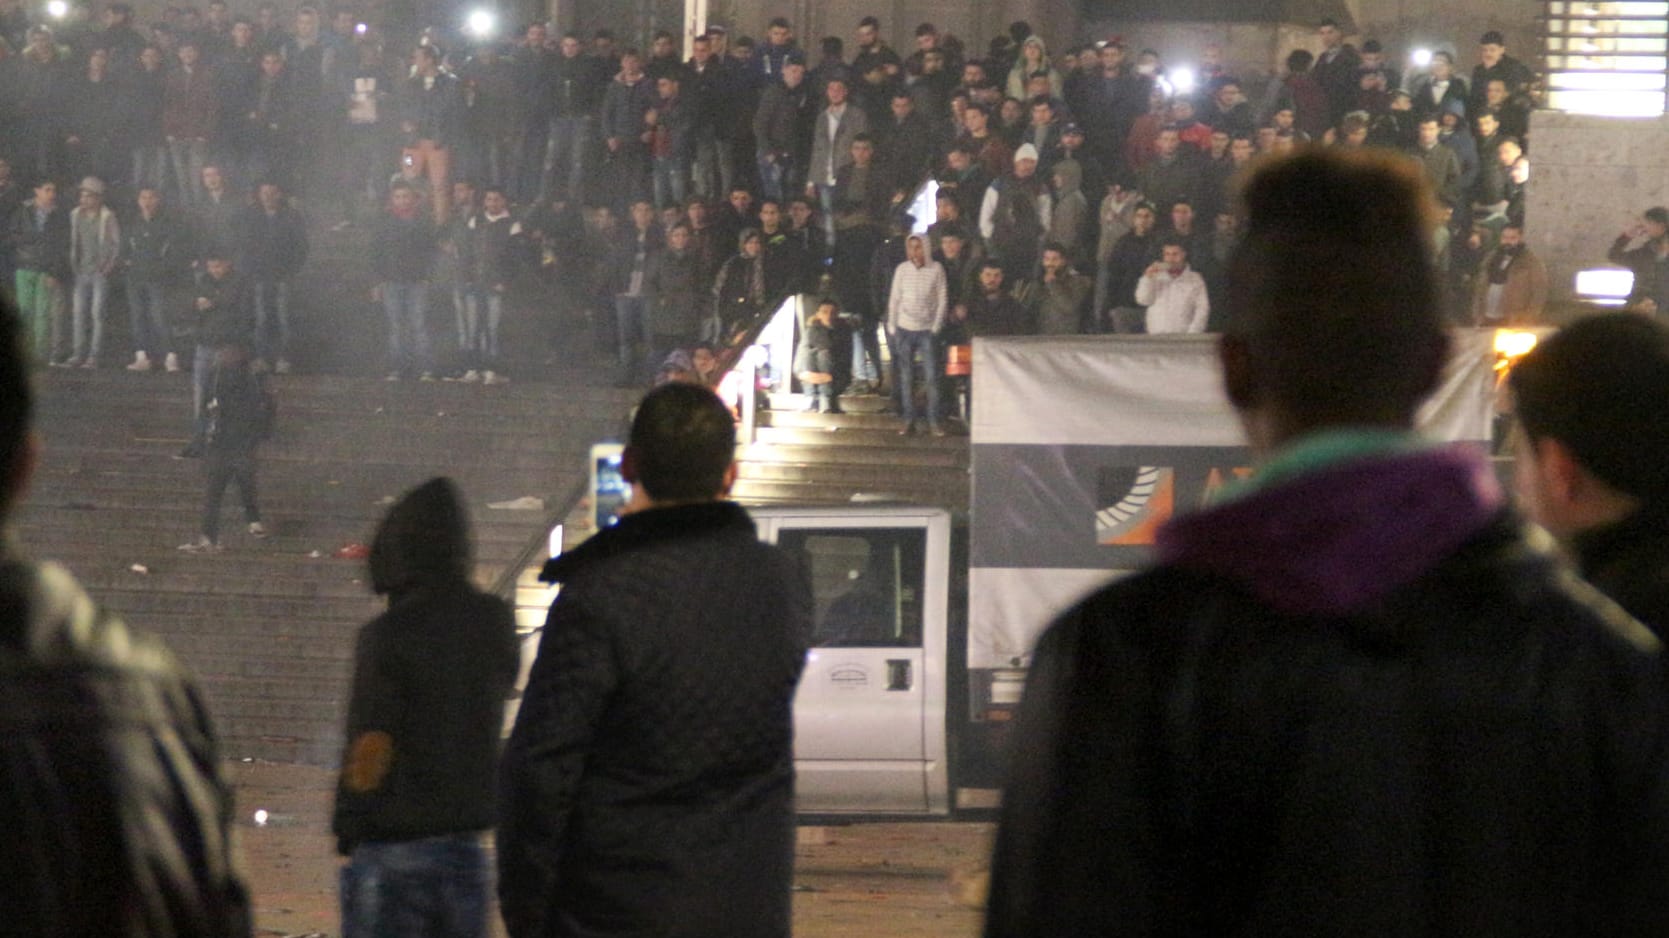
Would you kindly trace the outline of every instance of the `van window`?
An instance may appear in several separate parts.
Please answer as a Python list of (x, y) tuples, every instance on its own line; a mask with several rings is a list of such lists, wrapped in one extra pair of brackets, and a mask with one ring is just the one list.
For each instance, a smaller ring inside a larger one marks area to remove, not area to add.
[(926, 531), (920, 528), (790, 529), (780, 531), (777, 544), (800, 562), (812, 585), (815, 608), (813, 645), (824, 647), (920, 647), (922, 640), (923, 599)]

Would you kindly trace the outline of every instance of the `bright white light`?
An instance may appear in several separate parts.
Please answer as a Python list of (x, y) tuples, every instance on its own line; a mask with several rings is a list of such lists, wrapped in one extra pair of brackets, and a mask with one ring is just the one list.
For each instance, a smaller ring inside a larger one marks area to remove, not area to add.
[(466, 22), (466, 28), (474, 37), (483, 38), (491, 35), (495, 32), (497, 24), (497, 17), (492, 11), (484, 9), (476, 9), (469, 13)]
[(930, 178), (922, 187), (916, 198), (907, 209), (916, 220), (911, 233), (924, 234), (935, 219), (937, 208), (937, 192), (939, 187), (937, 181)]
[(1634, 272), (1628, 269), (1606, 268), (1581, 270), (1575, 276), (1575, 293), (1581, 298), (1595, 300), (1623, 300), (1632, 294), (1634, 286)]
[(50, 0), (46, 5), (46, 11), (49, 16), (55, 19), (63, 19), (68, 15), (69, 9), (68, 3), (64, 0)]
[(1665, 110), (1665, 97), (1662, 91), (1594, 91), (1554, 90), (1548, 93), (1548, 106), (1552, 109), (1600, 116), (1623, 117), (1648, 117), (1662, 115)]
[(1532, 332), (1501, 329), (1497, 331), (1494, 340), (1494, 349), (1497, 354), (1510, 358), (1516, 358), (1521, 357), (1534, 349), (1538, 340), (1537, 335)]
[(268, 811), (264, 809), (259, 809), (254, 812), (253, 819), (254, 823), (258, 826), (264, 826), (268, 823), (270, 816)]
[(1426, 48), (1418, 48), (1413, 50), (1410, 57), (1413, 65), (1420, 68), (1429, 67), (1433, 59), (1433, 50)]
[(1196, 74), (1192, 69), (1184, 67), (1172, 69), (1169, 76), (1176, 93), (1183, 95), (1191, 94), (1195, 90), (1197, 79)]

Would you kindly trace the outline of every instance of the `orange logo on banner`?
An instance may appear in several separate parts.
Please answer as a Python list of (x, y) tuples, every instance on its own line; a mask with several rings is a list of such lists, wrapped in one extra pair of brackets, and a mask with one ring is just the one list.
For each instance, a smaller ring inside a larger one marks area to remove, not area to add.
[[(1208, 475), (1200, 503), (1201, 507), (1211, 505), (1216, 499), (1220, 491), (1230, 483), (1222, 468), (1213, 468)], [(1228, 474), (1233, 476), (1234, 482), (1249, 478), (1253, 472), (1252, 467), (1236, 467), (1228, 470)]]

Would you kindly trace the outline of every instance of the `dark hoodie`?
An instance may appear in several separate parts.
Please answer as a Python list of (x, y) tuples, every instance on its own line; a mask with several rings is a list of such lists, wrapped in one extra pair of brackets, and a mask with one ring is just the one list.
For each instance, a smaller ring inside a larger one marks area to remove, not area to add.
[(1100, 591), (1054, 624), (1037, 648), (1018, 722), (994, 861), (986, 936), (1079, 934), (1472, 936), (1661, 935), (1669, 931), (1660, 885), (1669, 874), (1669, 784), (1662, 770), (1668, 737), (1658, 642), (1571, 576), (1506, 513), (1485, 459), (1452, 449), (1364, 457), (1296, 475), (1170, 525), (1160, 537), (1160, 565)]
[[(493, 785), (505, 701), (513, 685), (519, 663), (513, 613), (502, 600), (482, 593), (469, 583), (472, 564), (467, 511), (453, 482), (438, 477), (409, 492), (388, 512), (374, 538), (369, 565), (373, 590), (388, 597), (389, 609), (364, 627), (358, 636), (346, 736), (348, 749), (332, 822), (341, 853), (348, 854), (361, 842), (411, 840), (445, 834), (486, 830), (494, 824)], [(356, 741), (371, 733), (384, 733), (393, 741), (387, 775), (359, 791), (350, 786)]]

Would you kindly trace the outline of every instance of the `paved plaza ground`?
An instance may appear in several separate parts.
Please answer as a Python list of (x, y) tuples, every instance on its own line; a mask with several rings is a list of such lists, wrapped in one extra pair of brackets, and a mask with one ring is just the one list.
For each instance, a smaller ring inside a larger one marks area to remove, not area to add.
[[(981, 916), (973, 898), (994, 828), (983, 823), (905, 823), (801, 829), (795, 884), (795, 935), (799, 938), (959, 938), (978, 935)], [(340, 933), (335, 884), (339, 863), (328, 828), (334, 772), (317, 766), (239, 762), (228, 767), (237, 790), (238, 826), (255, 901), (257, 938), (334, 937)], [(267, 811), (268, 824), (259, 827), (252, 821), (257, 810)], [(495, 938), (503, 934), (495, 921)]]

